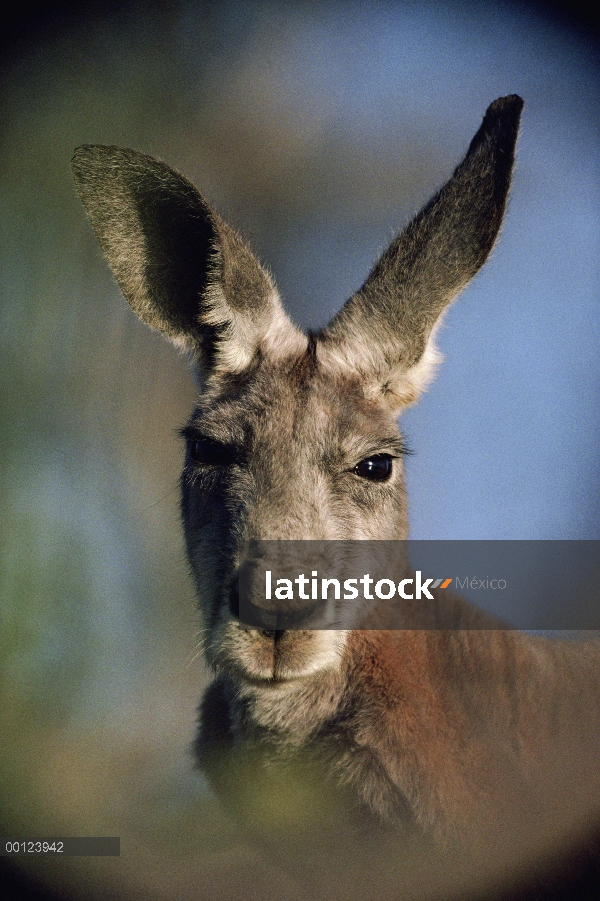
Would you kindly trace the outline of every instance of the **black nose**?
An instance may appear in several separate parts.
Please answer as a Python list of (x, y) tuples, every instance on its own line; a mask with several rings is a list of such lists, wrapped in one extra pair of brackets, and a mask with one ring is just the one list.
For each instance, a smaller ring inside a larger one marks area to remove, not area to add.
[(294, 609), (267, 609), (258, 606), (245, 598), (240, 610), (240, 596), (238, 579), (236, 579), (231, 587), (229, 595), (229, 610), (231, 615), (251, 628), (257, 629), (272, 638), (278, 639), (284, 631), (291, 629), (301, 629), (306, 628), (305, 623), (315, 612), (320, 607), (320, 602), (314, 603), (310, 606)]
[(239, 583), (237, 579), (232, 585), (229, 595), (229, 610), (231, 615), (242, 622), (243, 624), (260, 630), (268, 637), (275, 638), (278, 631), (282, 631), (275, 628), (271, 628), (278, 625), (276, 612), (269, 611), (257, 606), (249, 601), (245, 599), (240, 613), (240, 600)]

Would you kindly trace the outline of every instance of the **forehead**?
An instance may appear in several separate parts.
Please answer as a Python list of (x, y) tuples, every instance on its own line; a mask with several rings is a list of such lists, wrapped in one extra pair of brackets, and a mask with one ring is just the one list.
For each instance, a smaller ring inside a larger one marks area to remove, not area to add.
[(327, 438), (339, 441), (350, 435), (393, 435), (398, 433), (395, 419), (383, 405), (365, 394), (363, 384), (357, 375), (335, 372), (307, 359), (306, 355), (273, 364), (264, 363), (253, 373), (219, 387), (215, 386), (200, 398), (191, 421), (216, 440), (244, 443), (266, 437), (271, 440), (322, 441)]

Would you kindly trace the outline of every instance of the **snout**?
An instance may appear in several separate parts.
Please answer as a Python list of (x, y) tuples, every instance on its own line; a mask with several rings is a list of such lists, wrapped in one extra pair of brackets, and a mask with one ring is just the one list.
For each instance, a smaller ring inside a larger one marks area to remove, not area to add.
[(297, 684), (304, 678), (324, 670), (338, 670), (345, 641), (344, 633), (329, 629), (312, 627), (311, 620), (314, 616), (315, 601), (289, 611), (267, 608), (261, 603), (262, 597), (246, 599), (236, 576), (229, 586), (222, 609), (224, 614), (213, 627), (208, 652), (209, 661), (235, 678), (255, 688), (262, 684), (266, 690), (284, 683)]

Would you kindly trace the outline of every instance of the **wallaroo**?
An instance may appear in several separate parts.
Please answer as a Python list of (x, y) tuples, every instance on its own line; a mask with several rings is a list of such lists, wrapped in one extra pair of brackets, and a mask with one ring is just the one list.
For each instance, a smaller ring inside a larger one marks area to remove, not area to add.
[[(566, 811), (575, 784), (587, 799), (599, 799), (600, 656), (595, 642), (552, 641), (515, 631), (489, 628), (464, 601), (463, 629), (420, 629), (406, 604), (402, 628), (390, 628), (388, 604), (371, 613), (378, 627), (343, 629), (253, 628), (239, 618), (238, 573), (250, 541), (402, 540), (408, 537), (407, 504), (403, 478), (403, 443), (396, 417), (418, 398), (436, 368), (435, 332), (445, 311), (485, 262), (499, 233), (511, 179), (522, 101), (515, 94), (492, 102), (465, 156), (448, 181), (382, 254), (364, 283), (323, 330), (305, 335), (288, 320), (271, 277), (246, 245), (189, 181), (161, 162), (131, 150), (108, 146), (83, 146), (76, 151), (73, 166), (77, 186), (103, 250), (125, 296), (139, 318), (191, 353), (203, 389), (183, 434), (187, 449), (181, 484), (185, 539), (206, 629), (206, 659), (217, 675), (203, 698), (197, 752), (202, 765), (225, 802), (243, 806), (254, 790), (269, 794), (269, 779), (296, 771), (297, 808), (323, 796), (334, 828), (378, 828), (448, 847), (517, 820), (519, 810), (537, 818), (541, 803)], [(572, 802), (573, 823), (582, 811)], [(587, 772), (585, 792), (577, 778)], [(280, 822), (290, 825), (287, 807)]]

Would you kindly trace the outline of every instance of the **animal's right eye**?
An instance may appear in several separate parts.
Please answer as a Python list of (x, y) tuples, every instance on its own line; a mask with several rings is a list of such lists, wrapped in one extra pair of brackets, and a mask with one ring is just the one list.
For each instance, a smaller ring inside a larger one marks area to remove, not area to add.
[(206, 466), (222, 466), (231, 464), (233, 461), (233, 453), (231, 448), (218, 442), (206, 439), (188, 439), (187, 444), (189, 457), (195, 463)]

